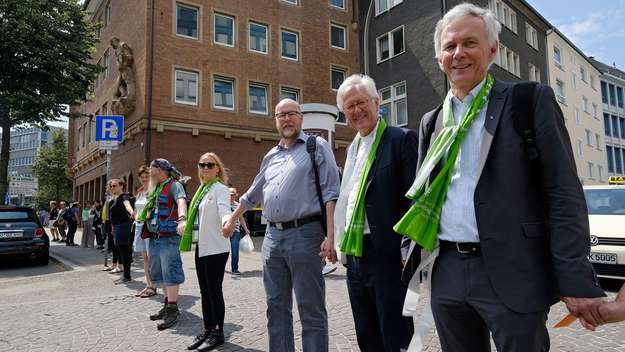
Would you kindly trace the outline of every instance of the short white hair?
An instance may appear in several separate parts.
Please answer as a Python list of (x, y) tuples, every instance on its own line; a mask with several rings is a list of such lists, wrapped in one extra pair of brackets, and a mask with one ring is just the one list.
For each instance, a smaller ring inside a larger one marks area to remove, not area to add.
[(436, 26), (434, 37), (435, 57), (440, 59), (441, 49), (441, 38), (443, 30), (452, 22), (462, 17), (469, 16), (479, 17), (484, 21), (486, 30), (488, 37), (488, 41), (490, 45), (494, 45), (499, 39), (499, 34), (501, 31), (501, 25), (492, 11), (488, 9), (480, 7), (470, 3), (463, 3), (454, 7), (445, 14), (441, 20), (439, 20)]
[(343, 81), (339, 88), (337, 92), (337, 105), (338, 109), (342, 112), (343, 106), (343, 96), (347, 91), (349, 89), (354, 86), (361, 90), (365, 92), (372, 98), (378, 99), (379, 97), (375, 82), (372, 78), (366, 75), (360, 74), (353, 74)]

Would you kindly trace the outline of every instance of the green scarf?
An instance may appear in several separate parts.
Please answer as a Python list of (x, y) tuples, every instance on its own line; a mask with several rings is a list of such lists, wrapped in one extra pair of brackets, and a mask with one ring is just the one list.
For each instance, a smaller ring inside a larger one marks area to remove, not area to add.
[(147, 217), (148, 212), (151, 211), (155, 204), (155, 202), (158, 196), (161, 192), (166, 184), (171, 180), (169, 178), (164, 181), (164, 182), (160, 183), (157, 187), (149, 196), (146, 205), (136, 219), (136, 220), (141, 222), (145, 222)]
[[(436, 245), (441, 213), (456, 162), (461, 143), (472, 123), (480, 112), (487, 105), (487, 98), (494, 83), (492, 75), (488, 74), (484, 84), (464, 115), (459, 125), (456, 126), (451, 105), (452, 93), (449, 91), (443, 105), (444, 127), (429, 149), (412, 186), (406, 196), (415, 201), (410, 209), (394, 227), (394, 231), (409, 238), (427, 250), (432, 252)], [(428, 187), (427, 182), (433, 169), (446, 154), (447, 156), (443, 166), (434, 180)]]
[(340, 250), (348, 255), (362, 257), (365, 216), (365, 202), (364, 202), (366, 183), (367, 178), (372, 165), (375, 159), (378, 146), (387, 125), (384, 119), (380, 119), (376, 131), (375, 138), (368, 155), (367, 160), (361, 175), (358, 187), (358, 191), (352, 215), (348, 225), (346, 229), (345, 234), (340, 246)]
[(206, 183), (202, 183), (194, 195), (190, 204), (184, 232), (179, 247), (180, 251), (190, 251), (192, 247), (192, 234), (193, 228), (197, 214), (199, 205), (208, 191), (210, 190), (215, 183), (220, 182), (219, 177), (216, 177)]

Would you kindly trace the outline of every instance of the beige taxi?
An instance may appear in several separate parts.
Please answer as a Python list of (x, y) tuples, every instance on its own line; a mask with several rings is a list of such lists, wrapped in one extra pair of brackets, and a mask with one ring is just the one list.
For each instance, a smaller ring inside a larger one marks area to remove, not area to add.
[(591, 252), (589, 258), (599, 277), (625, 280), (625, 185), (610, 185), (583, 186), (588, 209), (590, 228), (590, 238)]

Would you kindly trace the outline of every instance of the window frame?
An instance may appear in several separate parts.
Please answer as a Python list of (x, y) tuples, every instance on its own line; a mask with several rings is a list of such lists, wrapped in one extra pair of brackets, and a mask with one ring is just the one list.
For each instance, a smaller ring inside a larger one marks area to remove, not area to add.
[[(407, 126), (409, 121), (408, 120), (407, 90), (407, 81), (404, 80), (378, 90), (379, 100), (379, 106), (389, 104), (392, 110), (388, 112), (390, 118), (389, 125), (399, 127)], [(398, 112), (396, 108), (398, 102), (402, 101), (400, 100), (404, 100), (406, 108), (406, 122), (399, 125), (397, 118), (398, 116)], [(404, 93), (398, 96), (396, 93), (398, 87), (404, 85)], [(389, 99), (383, 100), (383, 92), (388, 90), (391, 94)]]
[[(228, 14), (218, 11), (214, 11), (212, 16), (213, 22), (213, 36), (212, 34), (213, 39), (213, 43), (222, 46), (232, 48), (236, 48), (236, 42), (237, 38), (236, 29), (237, 25), (236, 16)], [(232, 20), (232, 44), (224, 43), (217, 41), (217, 27), (216, 29), (217, 24), (216, 17), (218, 16), (229, 18)]]
[[(186, 68), (188, 67), (173, 66), (173, 99), (173, 103), (188, 106), (200, 107), (201, 76), (201, 71), (196, 69)], [(196, 78), (196, 94), (194, 103), (182, 100), (179, 101), (176, 92), (176, 86), (178, 79), (177, 80), (178, 75), (177, 74), (179, 71), (184, 73), (191, 74), (195, 74)]]
[[(201, 27), (202, 9), (200, 5), (192, 4), (181, 1), (175, 1), (174, 21), (173, 25), (174, 35), (181, 38), (199, 41), (201, 40)], [(197, 37), (190, 36), (183, 34), (178, 33), (178, 6), (196, 10), (196, 25)]]
[[(267, 83), (257, 81), (253, 81), (249, 80), (247, 86), (247, 98), (248, 110), (247, 108), (249, 114), (256, 115), (269, 116), (269, 107), (271, 103), (270, 96), (270, 85)], [(252, 87), (257, 88), (261, 88), (265, 90), (265, 111), (256, 110), (252, 110), (251, 97), (252, 99), (251, 90)]]
[[(405, 25), (401, 25), (381, 35), (376, 38), (376, 63), (379, 64), (392, 59), (406, 52), (405, 35)], [(389, 57), (384, 59), (381, 58), (380, 43), (380, 38), (386, 37), (388, 41), (389, 51)], [(393, 33), (397, 32), (397, 31), (401, 30), (402, 34), (402, 51), (398, 53), (395, 53), (394, 41), (394, 37)]]
[(332, 3), (332, 0), (328, 0), (330, 7), (331, 7), (342, 10), (346, 10), (347, 4), (346, 5), (346, 0), (340, 0), (342, 3), (343, 4), (342, 7), (337, 6)]
[[(300, 34), (299, 32), (294, 30), (289, 29), (282, 27), (284, 28), (280, 28), (280, 58), (291, 61), (299, 62), (300, 60), (300, 37), (299, 39)], [(284, 49), (284, 41), (283, 34), (285, 33), (294, 34), (295, 36), (296, 41), (295, 45), (296, 53), (296, 58), (293, 58), (285, 56), (283, 51)]]
[[(339, 50), (346, 51), (348, 50), (348, 38), (347, 34), (348, 32), (347, 25), (342, 24), (332, 21), (330, 23), (329, 39), (329, 43), (331, 48)], [(344, 47), (336, 46), (332, 43), (332, 33), (333, 27), (340, 28), (343, 32), (343, 39)]]
[[(341, 71), (343, 74), (343, 80), (341, 83), (348, 77), (348, 68), (346, 67), (334, 64), (330, 64), (330, 87), (333, 92), (337, 92), (339, 87), (335, 88), (333, 86), (333, 71)], [(340, 83), (339, 86), (340, 88)]]
[[(560, 103), (565, 104), (566, 104), (566, 95), (565, 82), (564, 82), (558, 78), (556, 78), (556, 88), (557, 88), (555, 92), (556, 98)], [(560, 87), (562, 88), (560, 93)]]
[(285, 97), (283, 97), (283, 91), (289, 91), (293, 93), (295, 93), (296, 97), (295, 101), (299, 103), (301, 99), (301, 89), (295, 87), (283, 85), (281, 85), (280, 88), (280, 100), (285, 99)]
[[(269, 39), (270, 37), (270, 29), (269, 25), (253, 20), (248, 20), (248, 51), (259, 54), (265, 55), (269, 55), (270, 47)], [(251, 29), (252, 25), (255, 25), (260, 27), (264, 27), (266, 31), (265, 35), (266, 47), (266, 51), (261, 51), (253, 49), (252, 49), (251, 45), (252, 41), (252, 35), (251, 37), (252, 32)]]
[[(375, 9), (375, 15), (376, 17), (384, 13), (389, 12), (392, 8), (397, 6), (404, 2), (403, 1), (403, 0), (373, 0), (375, 1), (374, 5)], [(379, 3), (380, 1), (384, 1), (387, 3), (387, 7), (385, 10), (381, 11), (379, 9)]]
[[(554, 44), (553, 48), (552, 59), (557, 67), (561, 68), (562, 69), (563, 68), (562, 57), (562, 49), (556, 44)], [(556, 60), (556, 50), (558, 51), (559, 55), (559, 60)]]
[[(213, 74), (211, 81), (211, 90), (212, 100), (211, 104), (212, 108), (217, 110), (224, 111), (230, 111), (235, 112), (237, 108), (236, 99), (236, 78), (231, 76), (224, 75), (218, 74)], [(216, 104), (215, 84), (217, 81), (224, 82), (230, 82), (232, 85), (232, 107), (218, 106)]]

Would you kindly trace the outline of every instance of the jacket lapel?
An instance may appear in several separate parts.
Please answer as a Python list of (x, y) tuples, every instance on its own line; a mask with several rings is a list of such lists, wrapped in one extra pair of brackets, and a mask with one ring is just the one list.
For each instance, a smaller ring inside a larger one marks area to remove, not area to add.
[(376, 157), (373, 162), (371, 169), (367, 177), (365, 195), (367, 191), (375, 174), (379, 168), (380, 162), (380, 158), (382, 157), (383, 153), (386, 143), (388, 135), (386, 130), (385, 130), (380, 140), (376, 153)]
[(500, 82), (496, 81), (492, 89), (489, 100), (484, 125), (485, 129), (481, 143), (480, 150), (480, 155), (478, 163), (477, 176), (477, 180), (479, 180), (489, 153), (497, 126), (500, 120), (507, 97), (506, 91), (508, 86)]

